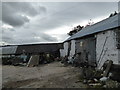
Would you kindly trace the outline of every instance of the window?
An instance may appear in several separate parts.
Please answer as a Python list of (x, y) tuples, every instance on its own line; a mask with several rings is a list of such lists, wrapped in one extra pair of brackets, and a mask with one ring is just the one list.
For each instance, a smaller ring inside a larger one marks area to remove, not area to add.
[(80, 45), (81, 48), (83, 46), (83, 42), (81, 40)]

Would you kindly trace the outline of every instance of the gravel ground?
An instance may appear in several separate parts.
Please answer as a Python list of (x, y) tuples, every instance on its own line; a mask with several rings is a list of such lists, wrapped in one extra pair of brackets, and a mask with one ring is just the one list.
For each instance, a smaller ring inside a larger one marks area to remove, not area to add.
[(33, 67), (19, 66), (2, 66), (2, 82), (3, 88), (86, 88), (87, 86), (78, 81), (80, 76), (80, 69), (75, 67), (69, 66), (65, 66), (59, 62), (53, 62), (53, 63), (42, 65), (41, 65), (37, 67)]

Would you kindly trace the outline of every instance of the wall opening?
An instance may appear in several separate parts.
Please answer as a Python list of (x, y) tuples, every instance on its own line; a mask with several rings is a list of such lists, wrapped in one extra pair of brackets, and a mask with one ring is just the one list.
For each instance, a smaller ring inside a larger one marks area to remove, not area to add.
[(117, 49), (120, 49), (120, 29), (119, 27), (116, 31), (116, 45)]

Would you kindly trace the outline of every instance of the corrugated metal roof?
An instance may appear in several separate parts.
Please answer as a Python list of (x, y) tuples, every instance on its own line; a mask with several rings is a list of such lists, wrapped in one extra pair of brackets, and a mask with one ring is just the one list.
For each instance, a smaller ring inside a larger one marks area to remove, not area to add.
[(0, 54), (22, 54), (23, 53), (23, 49), (26, 53), (37, 53), (50, 52), (54, 52), (58, 50), (63, 48), (63, 44), (61, 43), (43, 43), (41, 44), (31, 44), (19, 45), (5, 46), (0, 47)]
[(17, 46), (8, 46), (4, 47), (0, 47), (0, 54), (15, 54), (17, 49)]
[(23, 45), (19, 45), (17, 49), (16, 54), (19, 54), (23, 53), (23, 49), (26, 53), (37, 53), (50, 52), (54, 52), (58, 50), (63, 48), (63, 44), (61, 43), (49, 43), (47, 44), (37, 44)]
[(75, 39), (85, 36), (96, 33), (107, 30), (113, 28), (120, 26), (120, 13), (116, 15), (106, 19), (95, 24), (82, 29), (82, 30), (72, 36), (65, 41), (68, 41), (74, 39)]

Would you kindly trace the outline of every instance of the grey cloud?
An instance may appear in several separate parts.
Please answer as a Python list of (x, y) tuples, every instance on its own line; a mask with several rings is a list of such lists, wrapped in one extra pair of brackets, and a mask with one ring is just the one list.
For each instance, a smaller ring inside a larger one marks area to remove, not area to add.
[(45, 7), (41, 6), (40, 5), (38, 10), (41, 12), (42, 12), (46, 13), (47, 11), (47, 9)]
[(44, 33), (42, 33), (41, 36), (42, 39), (48, 42), (48, 41), (51, 42), (57, 42), (57, 38), (56, 38)]
[[(11, 12), (12, 13), (17, 13), (18, 12), (23, 13), (23, 12), (31, 16), (34, 16), (38, 14), (37, 10), (30, 4), (32, 3), (22, 2), (3, 2), (2, 7), (3, 7), (3, 11), (4, 11), (7, 9), (7, 11)], [(5, 10), (4, 10), (4, 9), (5, 9)]]
[(12, 31), (9, 30), (8, 32), (7, 29), (5, 30), (1, 30), (3, 31), (2, 34), (2, 41), (8, 43), (12, 44), (16, 42), (17, 41), (13, 39), (15, 39), (13, 35), (14, 35)]
[(16, 14), (12, 15), (4, 15), (2, 16), (2, 20), (6, 23), (12, 26), (20, 26), (26, 23), (27, 22), (29, 22), (29, 19), (27, 17), (19, 15), (14, 15)]
[[(19, 2), (4, 2), (2, 5), (2, 21), (13, 26), (21, 26), (25, 24), (27, 22), (29, 22), (29, 20), (26, 16), (26, 15), (32, 17), (34, 17), (39, 14), (43, 12), (46, 12), (46, 8), (42, 6), (39, 6), (39, 9), (37, 6), (36, 8), (31, 4), (33, 3), (21, 2), (17, 3)], [(23, 15), (25, 16), (22, 16)]]
[[(4, 22), (9, 24), (13, 26), (22, 26), (20, 27), (14, 27), (14, 29), (13, 31), (9, 29), (9, 30), (4, 33), (3, 41), (4, 40), (7, 42), (14, 44), (32, 43), (39, 42), (56, 42), (58, 41), (57, 37), (52, 37), (54, 36), (46, 34), (44, 33), (50, 30), (55, 29), (59, 28), (63, 26), (70, 26), (76, 23), (80, 24), (79, 23), (85, 20), (88, 21), (89, 19), (93, 19), (104, 16), (110, 16), (108, 15), (116, 10), (118, 10), (117, 5), (119, 4), (112, 2), (113, 3), (107, 2), (109, 3), (104, 2), (100, 3), (99, 2), (93, 3), (95, 2), (85, 3), (79, 2), (73, 3), (75, 2), (69, 3), (71, 2), (57, 3), (34, 3), (23, 3), (18, 2), (20, 3), (3, 3), (3, 7), (2, 11), (3, 17), (2, 16), (3, 22)], [(58, 38), (60, 38), (59, 40), (63, 41), (68, 37), (66, 33), (63, 35), (59, 35), (59, 32), (58, 34)], [(23, 14), (31, 17), (30, 21), (26, 16), (21, 16), (21, 14)], [(38, 37), (39, 38), (34, 38), (34, 37)], [(12, 36), (9, 36), (10, 35)]]
[[(96, 2), (90, 3), (92, 2), (88, 3), (80, 3), (82, 2), (72, 3), (67, 2), (65, 3), (59, 3), (59, 7), (56, 8), (57, 7), (52, 7), (57, 9), (58, 10), (54, 10), (58, 12), (56, 12), (52, 11), (54, 12), (50, 14), (50, 15), (39, 19), (39, 16), (36, 21), (38, 22), (32, 24), (35, 25), (35, 26), (40, 28), (41, 30), (45, 30), (52, 29), (66, 25), (71, 25), (78, 22), (82, 22), (82, 21), (86, 20), (90, 21), (88, 20), (93, 19), (103, 16), (107, 16), (108, 14), (108, 17), (111, 12), (114, 12), (114, 10), (117, 10), (117, 3), (103, 2), (100, 3)], [(51, 4), (53, 3), (48, 3)], [(54, 4), (56, 4), (55, 2)]]
[[(3, 30), (4, 32), (2, 34), (2, 41), (10, 44), (25, 44), (43, 42), (57, 42), (57, 38), (55, 37), (53, 37), (49, 35), (44, 33), (40, 33), (36, 31), (37, 32), (31, 31), (31, 33), (27, 33), (30, 31), (26, 30), (25, 32), (21, 31), (20, 32), (18, 28), (18, 32), (17, 29), (15, 32), (14, 29), (5, 29)], [(35, 37), (39, 37), (40, 38), (35, 38)]]

